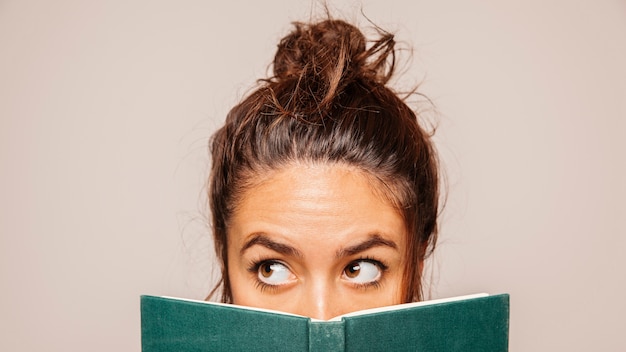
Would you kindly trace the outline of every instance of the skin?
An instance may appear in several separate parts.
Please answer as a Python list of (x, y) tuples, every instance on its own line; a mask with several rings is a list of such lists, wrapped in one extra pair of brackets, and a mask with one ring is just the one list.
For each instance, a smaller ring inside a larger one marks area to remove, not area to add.
[(248, 188), (234, 212), (229, 224), (227, 245), (230, 283), (235, 304), (278, 310), (324, 320), (353, 311), (401, 303), (401, 284), (405, 258), (406, 232), (403, 219), (397, 210), (375, 192), (377, 181), (357, 169), (341, 164), (298, 164), (290, 165), (262, 176), (263, 180)]

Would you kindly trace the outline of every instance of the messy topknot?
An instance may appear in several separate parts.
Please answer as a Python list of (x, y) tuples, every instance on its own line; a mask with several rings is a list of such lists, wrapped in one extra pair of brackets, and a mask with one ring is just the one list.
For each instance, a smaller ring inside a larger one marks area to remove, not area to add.
[(403, 217), (407, 231), (406, 265), (402, 284), (405, 302), (422, 300), (421, 279), (423, 260), (433, 249), (436, 241), (439, 187), (437, 158), (429, 133), (420, 126), (416, 114), (387, 85), (395, 70), (395, 43), (393, 35), (379, 30), (379, 37), (369, 42), (357, 27), (340, 20), (328, 19), (317, 23), (295, 23), (293, 31), (280, 41), (273, 63), (273, 76), (260, 81), (260, 86), (229, 111), (224, 125), (213, 136), (210, 146), (212, 165), (208, 188), (216, 253), (222, 265), (222, 302), (232, 302), (228, 275), (227, 236), (229, 220), (242, 195), (263, 172), (280, 168), (296, 161), (333, 163), (353, 166), (371, 176), (381, 185), (384, 194)]
[[(294, 30), (280, 41), (273, 63), (274, 76), (271, 81), (276, 84), (294, 85), (292, 100), (293, 105), (285, 107), (285, 111), (293, 112), (293, 108), (303, 115), (324, 116), (331, 104), (347, 85), (356, 81), (368, 81), (374, 84), (385, 85), (393, 73), (395, 60), (394, 37), (391, 33), (385, 33), (366, 50), (366, 38), (358, 28), (344, 21), (338, 20), (328, 20), (312, 24), (296, 22)], [(312, 100), (310, 105), (301, 102)]]

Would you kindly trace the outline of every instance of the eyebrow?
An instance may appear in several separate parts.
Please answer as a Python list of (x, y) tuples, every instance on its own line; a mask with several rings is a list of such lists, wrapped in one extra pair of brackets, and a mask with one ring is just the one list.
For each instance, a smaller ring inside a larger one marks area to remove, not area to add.
[(344, 248), (337, 251), (336, 256), (338, 258), (354, 255), (369, 249), (376, 247), (388, 247), (394, 249), (398, 248), (396, 243), (390, 240), (388, 240), (377, 234), (373, 234), (366, 240), (362, 242), (355, 245)]
[(269, 238), (266, 234), (262, 233), (256, 233), (247, 241), (244, 244), (240, 251), (241, 256), (246, 250), (256, 245), (259, 245), (267, 248), (281, 254), (300, 258), (303, 257), (302, 253), (294, 247), (288, 245), (283, 243), (277, 242)]
[[(250, 248), (256, 245), (262, 246), (281, 254), (302, 258), (303, 254), (296, 248), (286, 244), (275, 241), (270, 238), (264, 233), (255, 233), (249, 240), (245, 242), (240, 251), (241, 255)], [(377, 234), (373, 234), (366, 240), (355, 245), (340, 249), (336, 253), (336, 257), (339, 258), (354, 255), (372, 248), (379, 247), (387, 247), (398, 250), (397, 244), (393, 241), (386, 239)]]

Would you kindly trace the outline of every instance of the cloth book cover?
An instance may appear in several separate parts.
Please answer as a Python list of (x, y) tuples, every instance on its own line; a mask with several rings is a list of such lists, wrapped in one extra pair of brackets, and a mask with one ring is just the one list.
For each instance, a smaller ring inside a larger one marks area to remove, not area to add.
[(326, 321), (274, 311), (226, 304), (165, 297), (141, 296), (141, 316), (142, 352), (238, 351), (412, 351), (435, 352), (508, 352), (509, 294), (488, 295), (479, 294), (454, 298), (403, 304), (354, 312)]

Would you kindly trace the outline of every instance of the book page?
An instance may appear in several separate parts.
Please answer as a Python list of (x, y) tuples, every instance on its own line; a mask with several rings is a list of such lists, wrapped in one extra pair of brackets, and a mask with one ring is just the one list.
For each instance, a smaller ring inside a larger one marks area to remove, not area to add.
[(350, 317), (368, 314), (372, 314), (382, 312), (392, 311), (404, 309), (414, 307), (424, 306), (442, 303), (465, 300), (489, 296), (489, 294), (485, 293), (480, 293), (474, 294), (438, 299), (416, 302), (387, 306), (361, 310), (344, 314), (330, 319), (327, 321), (340, 321), (344, 317)]
[(315, 322), (334, 321), (340, 321), (344, 317), (349, 317), (403, 309), (422, 306), (470, 299), (489, 296), (487, 293), (479, 293), (477, 294), (473, 294), (439, 299), (416, 302), (394, 305), (361, 310), (348, 313), (326, 320), (320, 320), (296, 314), (269, 309), (246, 306), (224, 303), (198, 300), (166, 296), (161, 296), (161, 298), (199, 303), (204, 304), (221, 306), (242, 309), (270, 313), (308, 318)]

